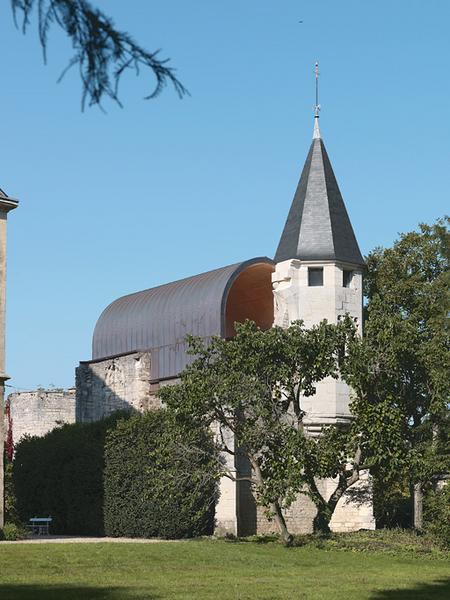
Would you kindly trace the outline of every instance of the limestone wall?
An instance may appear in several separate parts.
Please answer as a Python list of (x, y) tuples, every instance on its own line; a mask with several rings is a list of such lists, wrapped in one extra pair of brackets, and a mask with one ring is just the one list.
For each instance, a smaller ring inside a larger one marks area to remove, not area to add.
[[(364, 500), (362, 496), (358, 497), (357, 490), (367, 489), (369, 482), (369, 477), (367, 473), (363, 473), (359, 482), (352, 486), (347, 494), (342, 497), (337, 506), (330, 523), (330, 528), (335, 532), (341, 532), (356, 531), (360, 529), (375, 529), (375, 520), (373, 514), (373, 506), (371, 501)], [(291, 533), (313, 533), (313, 520), (316, 515), (317, 510), (313, 502), (306, 495), (299, 495), (297, 499), (285, 513), (286, 524)], [(257, 507), (257, 534), (278, 533), (275, 523), (267, 520), (262, 509)], [(329, 499), (336, 486), (336, 482), (330, 479), (317, 481), (319, 491)]]
[(26, 392), (11, 393), (8, 397), (12, 422), (13, 440), (16, 445), (24, 435), (42, 436), (62, 423), (75, 423), (75, 389), (71, 388), (65, 391), (45, 390), (38, 390)]
[[(272, 276), (275, 307), (275, 324), (284, 327), (289, 326), (293, 321), (301, 319), (308, 328), (317, 324), (324, 319), (331, 323), (336, 323), (340, 317), (348, 313), (352, 316), (361, 334), (362, 332), (362, 270), (353, 266), (353, 274), (349, 287), (343, 286), (343, 271), (351, 266), (343, 263), (327, 262), (321, 263), (302, 261), (294, 259), (278, 263)], [(307, 414), (305, 421), (311, 431), (320, 431), (320, 426), (348, 420), (349, 416), (349, 387), (344, 383), (330, 377), (316, 384), (316, 395), (302, 398), (302, 408)], [(319, 266), (323, 268), (323, 286), (308, 286), (308, 268)]]
[(76, 413), (77, 421), (84, 422), (93, 422), (105, 417), (118, 410), (130, 410), (143, 411), (154, 408), (161, 406), (155, 395), (157, 387), (151, 383), (151, 357), (149, 352), (136, 352), (102, 360), (81, 362), (76, 371)]

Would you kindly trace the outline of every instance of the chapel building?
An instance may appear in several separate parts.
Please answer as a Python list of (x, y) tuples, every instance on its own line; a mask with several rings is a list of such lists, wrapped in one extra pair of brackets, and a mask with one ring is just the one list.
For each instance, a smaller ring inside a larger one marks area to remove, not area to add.
[[(362, 334), (362, 281), (364, 262), (320, 132), (318, 106), (314, 120), (313, 138), (274, 259), (259, 257), (170, 283), (124, 296), (112, 302), (99, 317), (93, 334), (92, 359), (80, 363), (76, 375), (76, 420), (86, 422), (95, 421), (119, 409), (147, 410), (160, 406), (156, 394), (159, 387), (177, 381), (182, 370), (193, 358), (186, 353), (186, 334), (198, 335), (206, 341), (216, 334), (230, 339), (234, 334), (234, 323), (251, 319), (264, 329), (275, 325), (286, 327), (295, 320), (302, 319), (307, 327), (326, 319), (333, 324), (343, 315), (350, 313)], [(216, 511), (217, 529), (241, 535), (270, 532), (275, 529), (256, 506), (248, 482), (233, 482), (225, 477), (220, 484), (220, 497)], [(318, 434), (322, 426), (349, 421), (349, 388), (344, 382), (330, 378), (318, 383), (315, 396), (302, 399), (310, 435)], [(340, 502), (331, 521), (332, 530), (341, 531), (374, 528), (372, 505), (355, 505), (347, 494)], [(285, 515), (291, 532), (310, 532), (316, 508), (308, 498), (300, 496)], [(330, 494), (334, 488), (333, 480), (321, 480), (318, 485)], [(231, 464), (231, 468), (240, 474), (247, 468), (245, 464)], [(365, 477), (356, 486), (368, 484)]]

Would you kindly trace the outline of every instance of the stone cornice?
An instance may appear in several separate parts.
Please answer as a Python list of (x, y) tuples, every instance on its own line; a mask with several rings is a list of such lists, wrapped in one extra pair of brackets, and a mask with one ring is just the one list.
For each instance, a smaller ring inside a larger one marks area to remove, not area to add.
[(7, 212), (16, 208), (18, 207), (19, 201), (8, 197), (6, 197), (0, 194), (0, 211)]

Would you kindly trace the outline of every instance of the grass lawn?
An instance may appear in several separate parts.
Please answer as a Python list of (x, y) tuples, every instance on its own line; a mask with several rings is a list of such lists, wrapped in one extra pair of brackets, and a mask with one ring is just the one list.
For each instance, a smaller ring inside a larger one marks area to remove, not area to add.
[(140, 544), (22, 544), (0, 545), (0, 600), (7, 600), (90, 600), (166, 599), (231, 600), (308, 599), (357, 600), (448, 600), (450, 596), (450, 565), (445, 556), (427, 557), (377, 551), (356, 551), (308, 546), (287, 549), (276, 543), (259, 543), (201, 540), (172, 543)]

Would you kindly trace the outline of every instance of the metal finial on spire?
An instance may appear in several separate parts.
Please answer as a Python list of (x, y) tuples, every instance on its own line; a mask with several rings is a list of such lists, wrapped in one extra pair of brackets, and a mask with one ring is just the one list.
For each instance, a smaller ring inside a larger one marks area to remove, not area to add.
[(318, 139), (322, 136), (320, 135), (319, 122), (319, 113), (320, 109), (319, 98), (319, 64), (317, 61), (315, 64), (315, 90), (316, 94), (314, 110), (314, 126), (313, 139)]
[(319, 117), (320, 106), (319, 101), (319, 64), (317, 61), (315, 64), (315, 84), (316, 98), (314, 110), (315, 110), (315, 117)]

